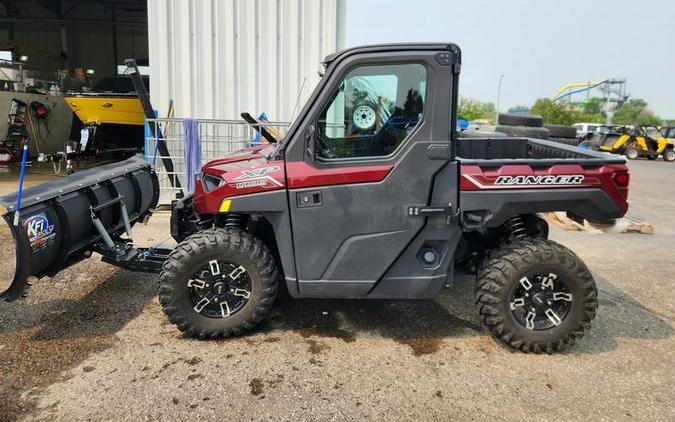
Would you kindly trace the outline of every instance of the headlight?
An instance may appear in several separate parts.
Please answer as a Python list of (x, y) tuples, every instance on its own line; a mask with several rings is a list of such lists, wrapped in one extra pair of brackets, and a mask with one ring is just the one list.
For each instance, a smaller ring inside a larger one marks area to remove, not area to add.
[(205, 191), (208, 192), (213, 190), (220, 186), (224, 181), (221, 177), (215, 176), (209, 174), (203, 173), (202, 176), (202, 183)]

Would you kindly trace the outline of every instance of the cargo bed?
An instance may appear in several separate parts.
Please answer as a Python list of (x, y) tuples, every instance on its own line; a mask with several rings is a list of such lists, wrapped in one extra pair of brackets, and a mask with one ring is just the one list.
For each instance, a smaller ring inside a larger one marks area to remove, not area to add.
[(620, 156), (593, 151), (539, 139), (502, 137), (490, 138), (460, 139), (457, 156), (460, 163), (460, 186), (459, 203), (466, 226), (498, 227), (512, 215), (536, 212), (565, 211), (594, 222), (609, 222), (624, 215), (627, 211), (628, 175), (625, 159)]
[(563, 163), (573, 163), (585, 166), (594, 166), (610, 164), (625, 164), (626, 160), (620, 156), (590, 150), (540, 139), (507, 137), (497, 137), (493, 138), (459, 138), (457, 156), (463, 164), (475, 164), (497, 166), (508, 164), (525, 164), (537, 166), (546, 166)]

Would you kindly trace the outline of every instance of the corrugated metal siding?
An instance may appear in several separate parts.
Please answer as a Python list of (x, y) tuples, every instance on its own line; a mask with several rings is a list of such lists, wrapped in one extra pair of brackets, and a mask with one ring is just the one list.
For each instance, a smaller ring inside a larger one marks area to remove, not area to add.
[(173, 98), (177, 117), (236, 119), (243, 110), (256, 115), (265, 111), (271, 120), (286, 121), (290, 119), (303, 82), (306, 78), (298, 110), (318, 81), (317, 71), (321, 60), (327, 55), (341, 48), (345, 8), (343, 0), (148, 0), (148, 9), (151, 100), (162, 116), (166, 114), (169, 102)]

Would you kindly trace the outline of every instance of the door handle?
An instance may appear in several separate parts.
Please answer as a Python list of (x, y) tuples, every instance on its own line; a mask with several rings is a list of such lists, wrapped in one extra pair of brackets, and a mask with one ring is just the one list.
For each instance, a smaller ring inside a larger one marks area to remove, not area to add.
[(322, 196), (320, 191), (310, 191), (306, 192), (299, 192), (296, 194), (297, 206), (298, 208), (302, 208), (315, 207), (322, 206)]

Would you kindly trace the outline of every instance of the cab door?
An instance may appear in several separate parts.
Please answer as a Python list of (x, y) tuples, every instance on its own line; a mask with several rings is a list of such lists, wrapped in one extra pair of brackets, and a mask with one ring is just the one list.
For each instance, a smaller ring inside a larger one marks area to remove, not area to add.
[(362, 297), (369, 292), (425, 224), (425, 219), (414, 214), (414, 205), (428, 205), (435, 174), (450, 161), (450, 124), (452, 89), (452, 70), (447, 60), (448, 50), (419, 51), (355, 54), (333, 65), (321, 92), (308, 109), (287, 153), (286, 170), (298, 289), (299, 296), (320, 297)]

